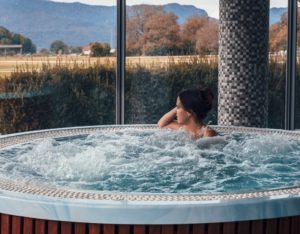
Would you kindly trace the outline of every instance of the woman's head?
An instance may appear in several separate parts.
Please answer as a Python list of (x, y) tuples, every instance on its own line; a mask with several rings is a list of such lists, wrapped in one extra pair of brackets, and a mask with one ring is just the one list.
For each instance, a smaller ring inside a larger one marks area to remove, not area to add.
[(206, 116), (209, 111), (211, 110), (212, 106), (213, 95), (210, 89), (206, 88), (196, 88), (192, 89), (188, 89), (183, 91), (179, 93), (177, 102), (181, 105), (185, 111), (190, 113), (195, 116), (198, 121), (202, 121)]

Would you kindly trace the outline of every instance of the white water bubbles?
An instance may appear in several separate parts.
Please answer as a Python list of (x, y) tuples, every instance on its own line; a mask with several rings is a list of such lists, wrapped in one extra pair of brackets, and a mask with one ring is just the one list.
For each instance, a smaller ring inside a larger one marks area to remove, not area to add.
[(220, 135), (212, 138), (203, 138), (195, 140), (182, 130), (178, 131), (162, 129), (142, 130), (129, 129), (125, 130), (101, 132), (95, 134), (55, 139), (44, 139), (3, 149), (0, 152), (0, 177), (35, 183), (44, 183), (50, 186), (64, 186), (68, 188), (84, 190), (163, 193), (213, 193), (251, 191), (279, 188), (299, 184), (300, 178), (300, 142), (277, 135), (265, 135), (243, 134)]

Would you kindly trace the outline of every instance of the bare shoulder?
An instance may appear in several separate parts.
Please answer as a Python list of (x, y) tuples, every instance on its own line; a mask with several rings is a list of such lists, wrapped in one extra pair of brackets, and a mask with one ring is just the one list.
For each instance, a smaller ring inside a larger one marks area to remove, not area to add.
[(212, 137), (217, 135), (217, 132), (213, 129), (209, 127), (206, 127), (205, 131), (204, 132), (204, 137)]
[(178, 123), (177, 121), (174, 121), (172, 122), (162, 128), (174, 129), (175, 130), (181, 128), (179, 127), (183, 127), (179, 124)]

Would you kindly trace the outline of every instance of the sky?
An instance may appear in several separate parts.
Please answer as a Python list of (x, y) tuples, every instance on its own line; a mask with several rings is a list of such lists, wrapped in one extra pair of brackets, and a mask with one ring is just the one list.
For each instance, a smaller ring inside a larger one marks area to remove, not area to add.
[[(149, 0), (126, 0), (126, 4), (128, 5), (145, 4), (153, 4), (160, 5), (168, 3), (178, 3), (184, 5), (193, 5), (199, 8), (206, 10), (209, 16), (217, 18), (219, 18), (219, 10), (218, 8), (219, 0), (155, 0), (157, 1)], [(78, 2), (91, 5), (104, 5), (109, 6), (116, 5), (116, 1), (110, 0), (53, 0), (51, 1), (62, 2), (70, 3), (73, 2)], [(287, 4), (288, 0), (270, 0), (270, 7), (287, 7)]]

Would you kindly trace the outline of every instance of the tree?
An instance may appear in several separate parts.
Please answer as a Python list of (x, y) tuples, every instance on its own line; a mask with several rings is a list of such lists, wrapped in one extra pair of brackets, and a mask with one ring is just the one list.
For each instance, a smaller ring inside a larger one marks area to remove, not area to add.
[(36, 47), (32, 42), (30, 39), (26, 38), (24, 38), (22, 43), (23, 47), (23, 52), (26, 53), (36, 53)]
[(179, 48), (181, 44), (179, 33), (180, 32), (180, 28), (177, 22), (177, 18), (178, 18), (175, 14), (171, 13), (161, 13), (156, 15), (149, 18), (145, 24), (145, 31), (143, 39), (144, 41), (144, 51), (146, 54), (155, 55), (178, 54)]
[(182, 27), (181, 32), (180, 34), (183, 42), (183, 49), (185, 54), (192, 54), (196, 53), (196, 43), (198, 39), (198, 37), (197, 32), (202, 28), (209, 22), (209, 18), (205, 16), (192, 16), (188, 18), (187, 18), (185, 22)]
[(272, 25), (270, 28), (269, 33), (269, 50), (272, 52), (280, 51), (281, 50), (285, 50), (287, 46), (287, 14), (283, 14), (281, 17), (281, 18), (280, 22), (277, 23)]
[(163, 55), (172, 53), (178, 53), (178, 49), (180, 44), (180, 39), (179, 35), (180, 29), (179, 25), (177, 23), (177, 16), (172, 13), (166, 13), (161, 6), (137, 5), (138, 6), (133, 6), (127, 16), (127, 54), (132, 55), (142, 55), (146, 54), (151, 55)]
[(90, 44), (91, 46), (91, 56), (95, 57), (100, 56), (98, 57), (102, 56), (106, 56), (110, 54), (110, 51), (111, 49), (108, 43), (104, 43), (94, 42)]
[(140, 5), (137, 5), (130, 7), (127, 15), (126, 26), (126, 43), (127, 53), (130, 55), (140, 55), (145, 53), (143, 49), (145, 41), (144, 38), (145, 29), (145, 25), (149, 18), (160, 13), (164, 12), (163, 8), (162, 6)]
[(64, 43), (64, 42), (60, 40), (55, 40), (57, 41), (52, 42), (50, 46), (50, 51), (56, 54), (67, 54), (69, 53), (69, 49), (67, 44)]
[(196, 36), (197, 40), (196, 41), (196, 51), (201, 54), (217, 54), (218, 52), (218, 40), (219, 30), (219, 26), (217, 22), (209, 21), (206, 24), (197, 31)]
[(19, 34), (15, 33), (14, 35), (13, 33), (12, 39), (12, 43), (15, 44), (21, 44), (22, 38), (23, 37)]
[[(30, 39), (20, 34), (11, 32), (7, 29), (3, 27), (0, 27), (0, 44), (7, 45), (17, 45), (21, 44), (23, 53), (35, 53), (36, 51), (36, 47)], [(13, 50), (12, 49), (13, 53), (18, 53), (16, 52), (20, 50)]]
[[(280, 22), (274, 24), (270, 27), (269, 36), (269, 47), (271, 52), (274, 52), (283, 51), (287, 49), (287, 42), (288, 22), (288, 18), (287, 13), (286, 13), (281, 16)], [(297, 17), (297, 38), (300, 38), (300, 17), (299, 17)], [(297, 47), (299, 47), (300, 45), (300, 40), (297, 40)], [(298, 7), (298, 16), (299, 16), (300, 12), (300, 10)]]
[(10, 39), (8, 38), (1, 38), (0, 40), (0, 44), (5, 45), (11, 45), (12, 43)]
[(78, 54), (82, 53), (82, 47), (78, 46), (75, 47), (71, 46), (73, 47), (69, 47), (70, 52), (74, 54)]
[(218, 49), (218, 42), (219, 26), (218, 21), (212, 20), (205, 16), (194, 16), (187, 18), (181, 29), (181, 38), (183, 42), (183, 54), (194, 54), (196, 53), (205, 54), (217, 53)]
[(42, 48), (39, 52), (40, 55), (47, 56), (51, 53), (50, 52), (48, 49), (44, 48)]
[(10, 39), (11, 38), (11, 34), (9, 30), (3, 27), (0, 27), (0, 40), (4, 39), (5, 38)]

